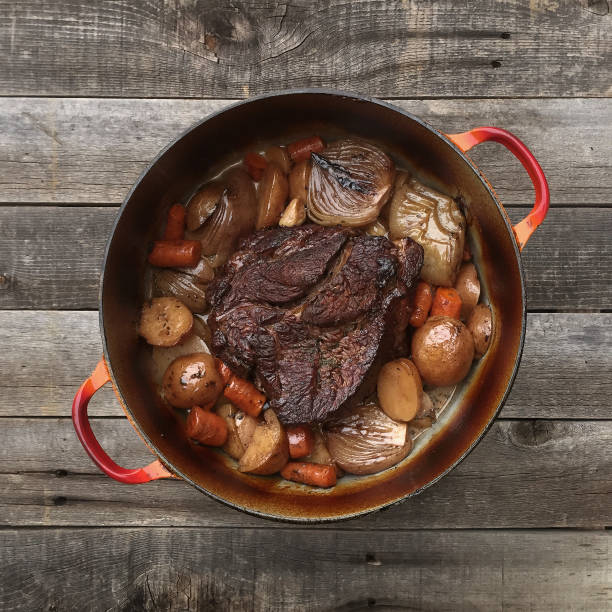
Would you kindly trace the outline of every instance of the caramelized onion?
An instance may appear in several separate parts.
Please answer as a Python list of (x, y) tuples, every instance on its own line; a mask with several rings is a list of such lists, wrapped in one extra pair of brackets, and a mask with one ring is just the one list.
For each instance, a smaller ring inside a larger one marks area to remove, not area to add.
[(214, 270), (208, 258), (202, 257), (196, 266), (192, 267), (180, 267), (175, 269), (186, 274), (188, 274), (194, 277), (199, 281), (203, 283), (211, 282), (214, 278)]
[(319, 154), (311, 153), (312, 165), (309, 182), (307, 206), (310, 219), (321, 225), (365, 226), (376, 220), (381, 209), (389, 197), (395, 174), (395, 168), (393, 162), (382, 150), (366, 141), (355, 138), (348, 138), (332, 143)]
[(373, 474), (396, 464), (409, 454), (412, 448), (412, 439), (406, 435), (407, 431), (407, 423), (400, 423), (390, 419), (376, 404), (368, 404), (336, 416), (325, 424), (325, 434), (328, 450), (335, 462), (346, 472), (354, 474)]
[(397, 178), (389, 210), (389, 237), (393, 240), (409, 236), (424, 248), (424, 262), (420, 278), (434, 285), (450, 287), (454, 285), (463, 254), (466, 226), (466, 220), (455, 201), (413, 179), (409, 179), (405, 173), (400, 173)]
[(206, 295), (206, 284), (199, 283), (195, 277), (175, 270), (167, 269), (162, 269), (156, 272), (154, 280), (155, 294), (161, 296), (170, 296), (178, 298), (183, 303), (194, 313), (201, 313), (205, 311), (207, 306)]
[(225, 189), (216, 208), (201, 230), (197, 233), (197, 237), (202, 243), (202, 255), (226, 256), (234, 251), (239, 238), (247, 235), (254, 229), (257, 212), (256, 194), (253, 182), (245, 170), (239, 167), (232, 167), (219, 180), (224, 184)]
[(224, 186), (218, 182), (214, 181), (205, 185), (195, 194), (191, 198), (187, 206), (186, 215), (186, 227), (188, 231), (194, 231), (201, 227), (212, 214), (217, 206), (224, 190)]

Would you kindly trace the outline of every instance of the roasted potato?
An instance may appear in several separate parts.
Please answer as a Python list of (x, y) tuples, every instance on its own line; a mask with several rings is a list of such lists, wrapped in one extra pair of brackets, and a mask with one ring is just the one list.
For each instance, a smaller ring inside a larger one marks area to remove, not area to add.
[(480, 296), (480, 283), (476, 269), (473, 263), (464, 263), (460, 268), (455, 285), (455, 289), (461, 298), (462, 301), (461, 316), (462, 321), (467, 321), (472, 311), (477, 304)]
[(480, 358), (485, 354), (489, 347), (493, 331), (492, 320), (492, 314), (489, 306), (482, 304), (478, 304), (473, 310), (468, 322), (468, 328), (472, 335), (474, 342), (476, 357)]
[(142, 307), (140, 320), (139, 333), (150, 345), (165, 347), (175, 346), (191, 331), (193, 324), (193, 316), (190, 310), (178, 299), (171, 297), (161, 297), (153, 299)]
[(169, 366), (164, 375), (162, 383), (163, 394), (167, 402), (178, 408), (189, 408), (195, 405), (205, 407), (216, 401), (223, 388), (223, 384), (217, 371), (214, 358), (209, 353), (193, 353), (176, 358)]
[(345, 473), (336, 463), (332, 457), (327, 447), (323, 436), (318, 427), (313, 428), (314, 440), (314, 444), (312, 452), (301, 460), (303, 461), (318, 464), (333, 465), (335, 469), (337, 477), (340, 477)]
[(457, 320), (446, 316), (435, 316), (429, 318), (423, 326), (415, 330), (412, 340), (412, 358), (423, 380), (433, 386), (444, 386), (456, 384), (465, 378), (470, 368), (474, 355), (474, 343), (472, 335), (464, 324)]
[[(239, 460), (243, 455), (252, 437), (257, 421), (252, 417), (242, 412), (229, 402), (225, 402), (216, 408), (216, 414), (224, 419), (228, 428), (228, 436), (222, 449), (235, 459)], [(246, 432), (250, 429), (250, 435)]]
[(397, 421), (411, 421), (420, 410), (423, 392), (421, 378), (415, 365), (408, 359), (402, 358), (386, 363), (379, 372), (377, 384), (377, 390), (380, 406), (388, 417)]
[(264, 412), (264, 421), (257, 424), (250, 442), (239, 462), (239, 471), (262, 475), (273, 474), (281, 470), (289, 460), (289, 450), (287, 436), (283, 427), (273, 410), (269, 409)]
[(289, 190), (288, 182), (286, 176), (278, 164), (271, 162), (266, 167), (262, 179), (257, 188), (257, 200), (258, 212), (256, 224), (256, 229), (259, 229), (276, 225), (281, 217), (288, 196)]
[(289, 195), (291, 199), (298, 198), (304, 203), (307, 201), (309, 180), (311, 168), (311, 163), (309, 159), (298, 162), (293, 168), (289, 176)]
[(290, 173), (292, 164), (288, 151), (285, 147), (277, 146), (271, 146), (265, 150), (264, 155), (268, 162), (276, 163), (287, 176)]

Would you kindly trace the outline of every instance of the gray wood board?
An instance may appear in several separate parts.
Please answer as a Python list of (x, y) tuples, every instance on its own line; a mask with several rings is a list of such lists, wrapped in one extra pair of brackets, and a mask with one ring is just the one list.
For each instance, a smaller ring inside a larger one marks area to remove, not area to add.
[[(98, 284), (103, 252), (117, 209), (101, 207), (50, 207), (0, 206), (0, 274), (8, 275), (8, 281), (0, 290), (0, 309), (95, 309), (98, 305)], [(593, 208), (571, 208), (567, 209), (551, 209), (544, 223), (528, 244), (522, 255), (525, 266), (529, 310), (609, 309), (612, 302), (612, 243), (609, 238), (612, 231), (612, 218), (608, 210)], [(525, 216), (525, 209), (508, 209), (514, 223)]]
[[(507, 418), (572, 418), (607, 419), (611, 417), (609, 400), (612, 391), (612, 314), (529, 313), (528, 317), (525, 347), (519, 372), (501, 415)], [(79, 385), (90, 374), (102, 353), (97, 311), (0, 311), (0, 416), (45, 417), (70, 415), (72, 399)], [(107, 386), (98, 392), (90, 402), (89, 413), (93, 416), (124, 416), (113, 391)]]
[(372, 535), (366, 531), (325, 533), (309, 530), (161, 529), (81, 529), (0, 531), (4, 562), (0, 571), (0, 607), (7, 612), (39, 610), (185, 610), (264, 611), (363, 610), (375, 607), (386, 609), (451, 611), (464, 610), (511, 611), (596, 610), (604, 612), (612, 609), (610, 577), (612, 571), (611, 538), (603, 532), (565, 532), (481, 531), (461, 532), (405, 531)]
[(481, 1), (476, 12), (468, 5), (447, 0), (433, 3), (416, 1), (388, 3), (362, 0), (325, 2), (225, 1), (135, 0), (131, 2), (60, 0), (42, 5), (35, 0), (3, 1), (0, 23), (0, 94), (9, 95), (176, 97), (242, 97), (284, 88), (318, 86), (351, 89), (389, 97), (552, 96), (610, 96), (611, 34), (609, 9), (606, 1), (551, 2), (514, 0), (501, 3), (491, 0)]
[[(610, 489), (610, 474), (612, 470), (612, 421), (504, 421), (496, 422), (478, 447), (452, 472), (420, 495), (382, 513), (343, 523), (347, 529), (558, 527), (600, 528), (612, 524), (612, 493)], [(88, 457), (76, 437), (70, 419), (1, 419), (0, 443), (0, 525), (17, 526), (83, 525), (87, 526), (154, 525), (209, 526), (280, 525), (250, 517), (212, 501), (184, 482), (169, 479), (131, 487), (118, 483), (101, 474)], [(92, 427), (102, 446), (112, 459), (127, 468), (151, 463), (152, 455), (125, 419), (92, 419)]]
[[(26, 98), (0, 98), (0, 132), (2, 136), (0, 155), (0, 202), (59, 203), (112, 205), (120, 203), (142, 171), (164, 146), (192, 124), (229, 104), (229, 100), (146, 100)], [(395, 100), (394, 104), (423, 118), (445, 133), (462, 132), (481, 125), (493, 125), (510, 130), (524, 141), (541, 163), (550, 184), (552, 205), (587, 205), (612, 204), (612, 105), (601, 99), (525, 99), (521, 100), (461, 99), (457, 100)], [(469, 153), (485, 173), (505, 205), (530, 205), (533, 201), (533, 188), (525, 170), (500, 144), (483, 144)]]

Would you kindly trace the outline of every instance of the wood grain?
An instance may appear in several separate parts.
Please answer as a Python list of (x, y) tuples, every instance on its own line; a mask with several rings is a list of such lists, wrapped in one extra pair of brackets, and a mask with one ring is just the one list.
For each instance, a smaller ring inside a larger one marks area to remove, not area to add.
[[(95, 309), (98, 305), (98, 281), (102, 263), (102, 255), (117, 209), (101, 207), (48, 207), (0, 206), (0, 271), (8, 280), (0, 290), (0, 309)], [(586, 208), (576, 209), (551, 209), (544, 223), (523, 252), (527, 284), (528, 306), (531, 310), (609, 309), (612, 302), (612, 242), (608, 239), (612, 228), (612, 220), (607, 209)], [(525, 216), (525, 209), (509, 209), (510, 218), (515, 222)]]
[(610, 94), (610, 18), (606, 2), (554, 2), (547, 0), (495, 2), (488, 0), (479, 3), (477, 13), (454, 1), (386, 3), (366, 0), (323, 2), (236, 1), (228, 4), (222, 0), (135, 0), (130, 2), (63, 0), (47, 3), (25, 0), (18, 3), (3, 0), (0, 25), (0, 95), (180, 97), (242, 97), (284, 88), (312, 86), (354, 89), (390, 97), (424, 97), (507, 96), (604, 96)]
[[(612, 368), (612, 314), (530, 313), (528, 317), (525, 347), (519, 372), (501, 415), (506, 418), (551, 418), (610, 419), (609, 400), (612, 395), (612, 380), (609, 375)], [(70, 415), (72, 399), (79, 385), (90, 374), (102, 353), (97, 311), (0, 311), (0, 416), (45, 417)], [(124, 416), (115, 396), (108, 386), (96, 393), (89, 406), (89, 414), (93, 416)]]
[[(349, 529), (557, 527), (601, 528), (612, 523), (612, 495), (609, 475), (612, 469), (612, 421), (527, 421), (497, 421), (476, 450), (457, 468), (425, 492), (401, 505), (371, 516), (344, 523), (341, 527)], [(0, 526), (47, 526), (60, 525), (111, 526), (131, 525), (234, 526), (257, 525), (273, 528), (280, 524), (248, 517), (207, 498), (182, 481), (159, 481), (136, 487), (117, 483), (100, 473), (82, 449), (69, 419), (28, 419), (14, 418), (0, 421)], [(116, 462), (128, 468), (150, 463), (151, 454), (125, 419), (92, 419), (92, 427), (102, 446)]]
[(605, 612), (611, 608), (610, 573), (612, 569), (610, 537), (600, 532), (465, 532), (405, 531), (378, 534), (374, 540), (367, 532), (336, 532), (332, 534), (302, 530), (271, 530), (185, 529), (155, 529), (3, 531), (0, 536), (5, 561), (0, 572), (0, 606), (4, 610), (186, 610), (260, 611), (364, 610), (373, 607), (396, 610), (598, 610)]
[[(4, 136), (0, 156), (0, 202), (56, 203), (113, 205), (120, 203), (142, 171), (164, 146), (195, 122), (231, 103), (227, 100), (153, 100), (0, 98), (0, 132)], [(463, 99), (459, 100), (394, 100), (394, 104), (427, 120), (434, 126), (448, 133), (461, 132), (480, 125), (495, 125), (512, 131), (527, 144), (541, 163), (550, 184), (552, 205), (580, 206), (612, 203), (612, 105), (602, 99), (528, 99), (520, 100)], [(533, 189), (524, 168), (500, 145), (486, 144), (474, 149), (470, 154), (485, 173), (506, 205), (532, 205)]]

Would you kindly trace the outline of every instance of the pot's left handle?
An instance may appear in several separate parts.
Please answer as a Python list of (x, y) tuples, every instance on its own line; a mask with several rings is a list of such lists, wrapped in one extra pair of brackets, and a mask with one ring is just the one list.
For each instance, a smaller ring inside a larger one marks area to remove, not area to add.
[(495, 127), (487, 126), (473, 129), (468, 132), (446, 135), (461, 151), (466, 152), (476, 145), (488, 141), (493, 141), (503, 145), (516, 156), (530, 176), (535, 190), (535, 203), (529, 214), (512, 228), (520, 251), (522, 250), (531, 236), (543, 221), (548, 211), (550, 202), (549, 187), (542, 168), (534, 156), (524, 143), (509, 131)]
[(96, 465), (106, 474), (117, 481), (128, 484), (138, 484), (162, 478), (175, 478), (173, 474), (167, 470), (161, 462), (157, 460), (142, 468), (130, 469), (123, 468), (116, 464), (101, 447), (92, 430), (88, 419), (87, 408), (91, 397), (111, 379), (105, 361), (101, 359), (89, 378), (84, 381), (74, 397), (72, 409), (72, 419), (78, 437), (85, 450)]

